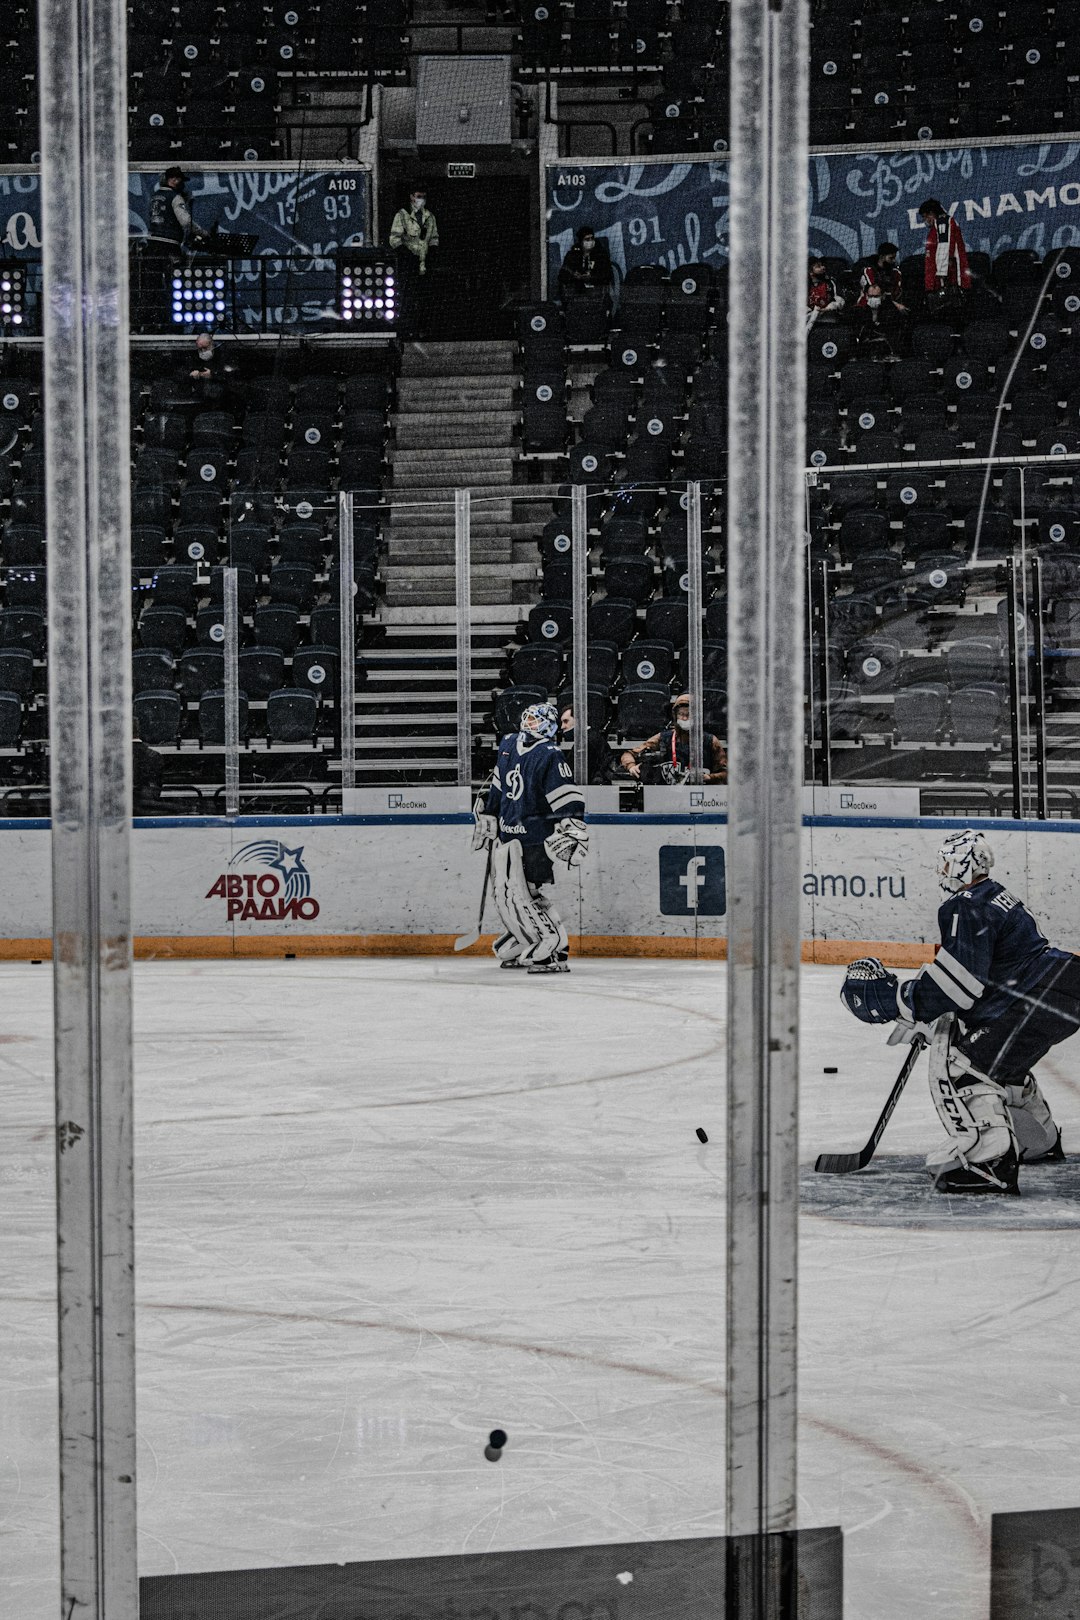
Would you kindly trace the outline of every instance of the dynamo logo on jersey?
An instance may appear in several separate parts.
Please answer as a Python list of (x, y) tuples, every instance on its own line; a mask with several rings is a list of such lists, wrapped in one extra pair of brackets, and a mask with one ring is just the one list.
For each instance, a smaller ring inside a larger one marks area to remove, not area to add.
[(521, 799), (524, 793), (524, 777), (520, 766), (516, 765), (509, 771), (506, 781), (505, 790), (506, 797), (515, 802)]
[(227, 921), (259, 921), (314, 920), (320, 913), (319, 901), (311, 896), (312, 877), (303, 859), (304, 846), (288, 847), (278, 840), (264, 839), (244, 844), (229, 860), (230, 869), (241, 867), (256, 868), (248, 871), (230, 870), (220, 874), (207, 893), (206, 898), (221, 898), (227, 903)]

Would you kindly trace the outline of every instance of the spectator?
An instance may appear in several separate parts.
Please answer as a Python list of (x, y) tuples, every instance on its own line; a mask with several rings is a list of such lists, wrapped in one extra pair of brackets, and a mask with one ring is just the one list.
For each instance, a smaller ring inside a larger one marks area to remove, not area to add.
[(928, 199), (919, 208), (919, 214), (927, 226), (924, 268), (924, 282), (928, 304), (931, 308), (957, 300), (962, 292), (970, 288), (971, 278), (965, 244), (959, 227), (938, 199)]
[(228, 382), (235, 369), (228, 359), (226, 353), (210, 333), (199, 333), (195, 339), (196, 351), (194, 365), (187, 373), (199, 403), (209, 405), (218, 403), (224, 399), (228, 391)]
[[(584, 778), (585, 782), (598, 785), (610, 783), (616, 764), (613, 752), (604, 736), (590, 729), (587, 744), (587, 771)], [(561, 709), (559, 720), (559, 737), (560, 747), (569, 754), (575, 749), (575, 719), (572, 707), (568, 704)]]
[(612, 281), (612, 265), (606, 244), (597, 240), (593, 226), (585, 224), (577, 230), (575, 245), (568, 252), (559, 271), (558, 282), (559, 295), (563, 302), (576, 295), (595, 289), (608, 289)]
[[(690, 695), (684, 692), (672, 700), (672, 721), (659, 733), (648, 739), (638, 747), (625, 749), (620, 757), (620, 763), (636, 781), (678, 784), (687, 780), (690, 762)], [(703, 739), (704, 782), (727, 783), (727, 758), (725, 746), (716, 735), (706, 732)]]
[(404, 337), (418, 337), (422, 335), (424, 306), (422, 280), (427, 274), (429, 253), (440, 245), (436, 218), (426, 205), (426, 194), (423, 186), (413, 186), (408, 202), (395, 215), (390, 229), (389, 246), (397, 252), (401, 303), (401, 311), (398, 327)]
[(133, 773), (133, 814), (137, 816), (152, 816), (160, 813), (163, 778), (163, 763), (159, 754), (140, 740), (137, 725), (133, 729), (132, 751)]
[(173, 271), (181, 262), (184, 249), (188, 242), (205, 240), (207, 235), (194, 221), (185, 193), (186, 177), (181, 167), (173, 166), (164, 172), (150, 200), (147, 237), (143, 243), (140, 280), (141, 301), (140, 324), (143, 330), (168, 330), (171, 324), (171, 292)]
[(887, 241), (878, 244), (874, 252), (857, 264), (858, 284), (856, 310), (860, 318), (876, 331), (876, 335), (887, 339), (889, 333), (897, 334), (909, 317), (909, 310), (902, 300), (902, 275), (897, 265), (898, 245)]
[(807, 323), (808, 330), (824, 316), (835, 317), (844, 308), (845, 300), (835, 279), (828, 272), (824, 259), (817, 255), (811, 255), (808, 266)]

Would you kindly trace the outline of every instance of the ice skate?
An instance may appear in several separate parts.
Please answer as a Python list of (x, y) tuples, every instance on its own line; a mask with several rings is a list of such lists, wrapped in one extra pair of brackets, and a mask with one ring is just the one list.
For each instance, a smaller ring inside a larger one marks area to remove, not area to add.
[(937, 1170), (931, 1167), (935, 1191), (948, 1194), (970, 1195), (989, 1194), (1020, 1196), (1018, 1181), (1018, 1161), (1012, 1144), (996, 1159), (966, 1164), (954, 1159)]
[(530, 974), (570, 973), (570, 969), (566, 954), (559, 953), (542, 961), (533, 963), (527, 968)]

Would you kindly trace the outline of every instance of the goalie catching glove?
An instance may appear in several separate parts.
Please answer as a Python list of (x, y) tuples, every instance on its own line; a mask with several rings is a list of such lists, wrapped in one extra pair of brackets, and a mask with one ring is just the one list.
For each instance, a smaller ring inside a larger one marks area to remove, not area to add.
[(581, 865), (588, 851), (589, 833), (585, 823), (580, 819), (567, 817), (558, 821), (553, 831), (544, 841), (544, 847), (551, 859), (563, 861), (571, 868)]
[(928, 1036), (930, 1027), (916, 1020), (912, 1004), (914, 977), (902, 982), (876, 958), (861, 958), (849, 964), (840, 994), (843, 1005), (861, 1021), (870, 1024), (897, 1023), (898, 1027), (890, 1038), (890, 1044), (911, 1040), (917, 1034)]

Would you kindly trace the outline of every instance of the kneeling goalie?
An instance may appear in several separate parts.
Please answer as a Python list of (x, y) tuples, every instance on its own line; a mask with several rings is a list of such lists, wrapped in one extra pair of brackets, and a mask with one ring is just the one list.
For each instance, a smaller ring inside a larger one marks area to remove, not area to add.
[(570, 868), (581, 864), (589, 848), (583, 797), (556, 741), (559, 717), (553, 704), (530, 705), (522, 714), (519, 733), (506, 736), (501, 743), (492, 781), (482, 810), (477, 810), (473, 849), (491, 848), (491, 893), (504, 930), (492, 947), (503, 969), (527, 969), (531, 974), (568, 972), (568, 936), (563, 921), (544, 889), (554, 882), (553, 859), (564, 860)]
[(938, 879), (947, 899), (938, 912), (941, 943), (934, 961), (902, 983), (873, 958), (850, 964), (840, 998), (864, 1023), (898, 1022), (891, 1041), (910, 1040), (918, 1033), (928, 1039), (931, 1095), (948, 1140), (926, 1158), (938, 1190), (950, 1193), (1017, 1193), (1018, 1165), (1062, 1161), (1061, 1136), (1031, 1069), (1056, 1045), (1080, 1029), (1080, 957), (1049, 945), (1026, 906), (988, 875), (994, 858), (983, 834), (966, 829), (947, 838), (939, 853)]

